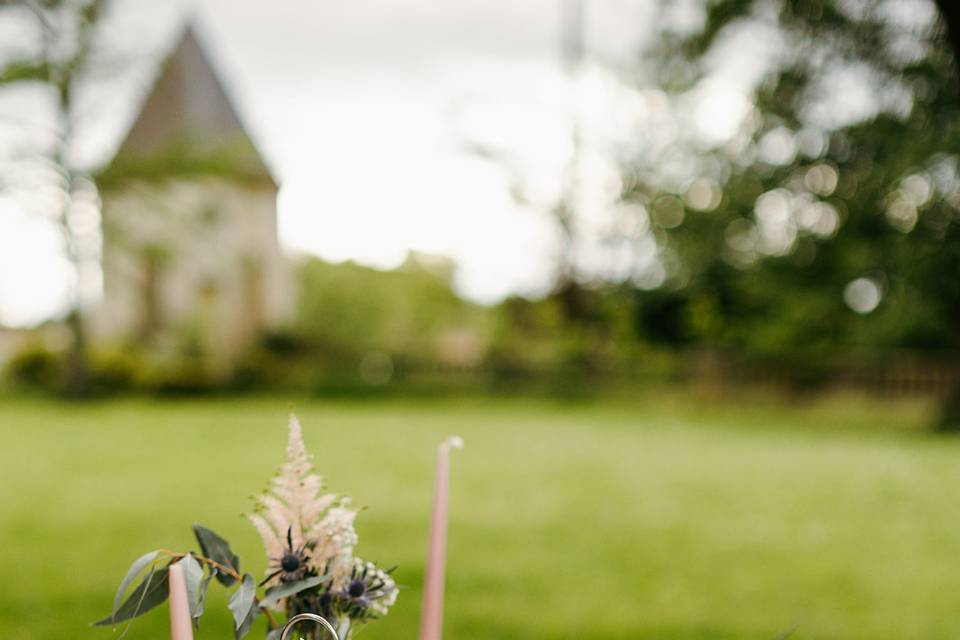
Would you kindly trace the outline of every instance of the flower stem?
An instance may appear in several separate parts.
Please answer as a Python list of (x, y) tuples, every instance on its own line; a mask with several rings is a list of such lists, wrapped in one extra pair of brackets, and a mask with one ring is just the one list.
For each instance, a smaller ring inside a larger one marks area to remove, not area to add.
[[(238, 581), (242, 581), (242, 577), (233, 569), (204, 556), (194, 553), (193, 556), (199, 561), (203, 562), (232, 577)], [(176, 552), (161, 547), (160, 552), (171, 556), (173, 562), (191, 554)]]

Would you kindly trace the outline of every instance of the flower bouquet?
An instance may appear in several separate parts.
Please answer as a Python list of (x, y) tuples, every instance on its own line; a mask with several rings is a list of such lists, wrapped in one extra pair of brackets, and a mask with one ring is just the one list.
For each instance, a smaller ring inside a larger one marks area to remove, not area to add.
[[(245, 636), (259, 617), (266, 618), (267, 640), (280, 640), (283, 628), (282, 620), (313, 613), (328, 621), (341, 640), (348, 640), (362, 626), (387, 614), (397, 598), (398, 587), (391, 575), (394, 568), (385, 569), (354, 554), (358, 539), (353, 525), (357, 514), (347, 498), (325, 492), (323, 480), (316, 472), (304, 444), (301, 427), (296, 417), (291, 415), (285, 460), (266, 491), (255, 499), (254, 509), (246, 516), (262, 538), (269, 569), (259, 580), (249, 573), (241, 573), (240, 562), (227, 541), (209, 529), (196, 523), (193, 528), (201, 553), (158, 549), (145, 554), (133, 562), (117, 591), (110, 615), (93, 624), (111, 627), (129, 621), (163, 603), (172, 591), (171, 611), (175, 638), (177, 585), (171, 584), (171, 575), (183, 577), (189, 619), (195, 626), (204, 612), (207, 588), (213, 580), (234, 590), (228, 601), (237, 640)], [(435, 505), (430, 547), (440, 547), (430, 551), (430, 565), (438, 564), (432, 559), (439, 556), (441, 565), (428, 568), (428, 593), (439, 569), (439, 583), (442, 587), (443, 532), (438, 533), (438, 510)], [(445, 532), (446, 466), (442, 484), (438, 475), (437, 496), (444, 498), (443, 523)], [(323, 628), (309, 629), (309, 638), (320, 638)], [(190, 623), (186, 622), (186, 637), (191, 636)]]

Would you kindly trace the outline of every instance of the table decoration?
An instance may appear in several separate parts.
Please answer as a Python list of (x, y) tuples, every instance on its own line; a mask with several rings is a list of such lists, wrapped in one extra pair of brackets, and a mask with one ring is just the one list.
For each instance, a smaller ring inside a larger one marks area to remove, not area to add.
[[(170, 599), (172, 640), (192, 640), (192, 631), (204, 613), (208, 586), (214, 581), (232, 591), (227, 604), (232, 614), (235, 639), (244, 638), (258, 618), (266, 619), (266, 640), (282, 640), (285, 619), (320, 617), (329, 622), (339, 640), (350, 640), (359, 628), (387, 614), (397, 599), (398, 587), (391, 575), (395, 567), (383, 568), (354, 554), (359, 539), (354, 527), (357, 512), (347, 497), (325, 491), (323, 479), (318, 475), (304, 443), (301, 426), (295, 414), (290, 416), (285, 460), (269, 484), (269, 488), (255, 499), (253, 510), (246, 517), (261, 537), (269, 566), (259, 581), (251, 574), (241, 572), (239, 559), (225, 539), (200, 523), (192, 527), (201, 552), (157, 549), (135, 559), (119, 585), (110, 614), (93, 625), (115, 627), (125, 622), (124, 635), (134, 619)], [(441, 615), (445, 544), (448, 459), (450, 446), (459, 446), (459, 439), (451, 439), (440, 446), (434, 504), (421, 639), (438, 640)], [(309, 640), (319, 640), (328, 631), (321, 626), (305, 630)]]

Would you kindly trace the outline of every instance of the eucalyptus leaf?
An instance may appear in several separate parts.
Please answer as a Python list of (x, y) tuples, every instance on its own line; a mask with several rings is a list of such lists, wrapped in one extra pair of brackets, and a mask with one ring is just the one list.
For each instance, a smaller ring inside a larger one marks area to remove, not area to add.
[(250, 630), (255, 620), (260, 614), (259, 608), (252, 606), (246, 617), (235, 631), (235, 636), (236, 640), (239, 640), (245, 636)]
[(197, 619), (202, 613), (202, 598), (200, 594), (201, 585), (204, 578), (204, 571), (201, 565), (192, 554), (188, 554), (181, 559), (177, 564), (182, 565), (185, 578), (189, 607), (192, 619)]
[(139, 616), (164, 602), (168, 596), (168, 568), (152, 570), (112, 615), (94, 623), (94, 626), (109, 626)]
[(348, 638), (350, 633), (351, 621), (348, 616), (343, 616), (336, 628), (338, 638)]
[(199, 592), (198, 605), (196, 614), (194, 617), (195, 623), (205, 610), (205, 599), (208, 586), (214, 574), (211, 573), (206, 575), (200, 583)]
[(276, 628), (278, 629), (273, 629), (269, 631), (265, 639), (266, 640), (279, 640), (282, 634), (282, 628)]
[(235, 630), (239, 631), (249, 616), (251, 611), (254, 607), (256, 587), (254, 579), (250, 574), (244, 574), (240, 586), (231, 596), (228, 602), (228, 606), (233, 615), (235, 626)]
[(120, 606), (123, 595), (132, 582), (140, 573), (145, 568), (155, 560), (161, 551), (156, 550), (147, 553), (138, 558), (131, 564), (116, 593), (111, 613), (115, 616)]
[(799, 627), (799, 623), (794, 625), (777, 636), (775, 640), (785, 640), (790, 637), (793, 636)]
[[(239, 557), (233, 553), (228, 542), (214, 532), (199, 524), (194, 524), (193, 529), (204, 555), (214, 561), (239, 573)], [(225, 586), (231, 586), (236, 580), (233, 576), (220, 570), (216, 570), (216, 579)]]
[(317, 576), (290, 583), (283, 583), (272, 587), (267, 590), (263, 599), (260, 600), (259, 607), (269, 607), (275, 604), (282, 599), (327, 582), (331, 578), (328, 576)]

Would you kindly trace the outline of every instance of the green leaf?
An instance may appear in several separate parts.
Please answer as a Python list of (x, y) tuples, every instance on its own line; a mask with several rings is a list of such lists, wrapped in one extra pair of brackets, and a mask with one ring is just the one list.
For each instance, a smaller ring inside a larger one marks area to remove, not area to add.
[(204, 578), (200, 584), (199, 593), (198, 606), (196, 614), (194, 617), (195, 622), (204, 613), (205, 607), (205, 599), (208, 586), (214, 574), (210, 573)]
[[(212, 531), (198, 524), (194, 524), (193, 529), (204, 555), (218, 563), (239, 573), (239, 557), (233, 553), (228, 542)], [(220, 570), (216, 570), (216, 578), (221, 584), (228, 587), (237, 581), (233, 576)]]
[(240, 626), (235, 631), (235, 639), (239, 640), (245, 636), (248, 633), (257, 617), (260, 615), (260, 609), (256, 607), (252, 607), (247, 616), (242, 622)]
[(200, 593), (201, 585), (204, 578), (204, 570), (200, 564), (192, 554), (188, 554), (181, 559), (177, 564), (182, 566), (185, 578), (189, 606), (192, 619), (196, 620), (203, 613), (202, 604), (202, 597)]
[(228, 602), (228, 606), (233, 615), (236, 630), (240, 630), (243, 625), (247, 620), (254, 606), (256, 587), (254, 579), (250, 574), (244, 574), (240, 587), (231, 596)]
[(94, 626), (109, 626), (139, 616), (164, 602), (168, 596), (168, 568), (152, 570), (133, 591), (127, 600), (110, 616), (94, 623)]
[(336, 628), (338, 638), (348, 638), (350, 633), (351, 619), (347, 616), (343, 616)]
[(795, 624), (790, 628), (786, 630), (777, 636), (775, 640), (785, 640), (790, 637), (796, 632), (799, 627), (799, 624)]
[(154, 561), (159, 554), (159, 550), (155, 550), (147, 553), (138, 558), (132, 563), (122, 581), (115, 596), (111, 613), (115, 615), (119, 608), (122, 600), (122, 596), (133, 581), (141, 571)]
[(327, 582), (331, 578), (328, 576), (317, 576), (290, 583), (285, 583), (274, 586), (267, 590), (264, 597), (259, 604), (262, 607), (268, 607), (273, 605), (283, 598), (287, 597)]

